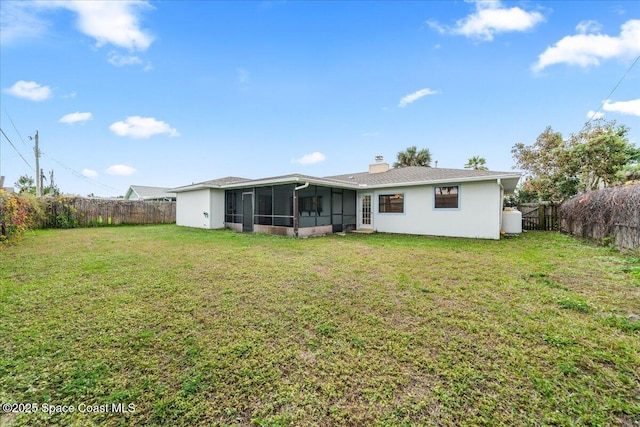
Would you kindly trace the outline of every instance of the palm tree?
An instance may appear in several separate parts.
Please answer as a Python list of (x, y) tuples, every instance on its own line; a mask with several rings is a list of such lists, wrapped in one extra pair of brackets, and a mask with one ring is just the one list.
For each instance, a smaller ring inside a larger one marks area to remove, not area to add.
[(431, 159), (432, 161), (431, 155), (428, 149), (421, 149), (419, 152), (416, 147), (417, 146), (412, 146), (403, 151), (398, 152), (397, 156), (397, 160), (392, 167), (396, 168), (410, 166), (419, 166), (430, 167)]
[(14, 185), (14, 186), (18, 188), (18, 193), (28, 193), (35, 194), (35, 190), (34, 179), (27, 175), (22, 175)]
[(486, 159), (483, 158), (479, 156), (472, 156), (468, 161), (464, 168), (478, 170), (489, 170), (486, 166)]

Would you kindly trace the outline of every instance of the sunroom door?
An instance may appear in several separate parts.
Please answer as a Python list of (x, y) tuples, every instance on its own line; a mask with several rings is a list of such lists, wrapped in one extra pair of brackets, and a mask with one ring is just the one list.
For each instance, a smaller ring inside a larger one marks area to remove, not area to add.
[(242, 197), (243, 203), (243, 232), (253, 232), (253, 193), (243, 193)]
[(373, 229), (373, 220), (372, 195), (370, 194), (361, 194), (359, 198), (358, 226), (359, 229)]

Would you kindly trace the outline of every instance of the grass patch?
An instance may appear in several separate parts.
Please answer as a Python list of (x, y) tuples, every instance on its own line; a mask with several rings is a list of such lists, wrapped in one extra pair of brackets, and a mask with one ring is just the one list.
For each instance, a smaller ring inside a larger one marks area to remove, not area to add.
[(592, 312), (592, 308), (588, 304), (587, 302), (581, 299), (563, 299), (557, 303), (564, 309), (569, 309), (574, 310), (579, 312), (588, 313)]
[(527, 233), (519, 237), (495, 241), (373, 234), (301, 239), (190, 229), (167, 225), (38, 231), (28, 234), (19, 245), (0, 248), (0, 401), (12, 403), (29, 402), (52, 405), (134, 404), (135, 410), (125, 413), (28, 413), (0, 415), (0, 425), (200, 425), (309, 426), (342, 425), (412, 426), (417, 425), (631, 425), (640, 418), (638, 394), (640, 279), (635, 258), (554, 233)]
[(640, 257), (628, 257), (625, 261), (623, 266), (621, 270), (624, 272), (629, 273), (636, 278), (640, 279)]
[(638, 320), (632, 320), (626, 317), (621, 316), (617, 315), (610, 315), (605, 318), (604, 323), (609, 326), (615, 327), (625, 332), (630, 333), (640, 332), (640, 318), (636, 315), (634, 318)]

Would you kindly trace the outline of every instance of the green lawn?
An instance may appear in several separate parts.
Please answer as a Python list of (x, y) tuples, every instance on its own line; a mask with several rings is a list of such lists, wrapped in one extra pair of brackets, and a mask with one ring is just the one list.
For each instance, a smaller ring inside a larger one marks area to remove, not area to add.
[[(640, 425), (640, 321), (630, 314), (640, 315), (640, 259), (558, 234), (534, 232), (499, 241), (488, 241), (375, 234), (298, 239), (190, 229), (168, 225), (39, 231), (30, 234), (18, 245), (0, 247), (0, 401), (38, 404), (37, 413), (0, 414), (0, 425), (203, 425), (310, 426), (511, 425)], [(72, 405), (76, 412), (52, 414), (46, 405)], [(131, 412), (86, 412), (87, 407), (100, 411), (120, 403)]]

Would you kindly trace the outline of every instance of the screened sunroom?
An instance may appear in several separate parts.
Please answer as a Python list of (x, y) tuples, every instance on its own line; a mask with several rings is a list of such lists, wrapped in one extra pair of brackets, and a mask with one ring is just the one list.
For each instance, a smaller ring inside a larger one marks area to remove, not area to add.
[(293, 236), (306, 236), (351, 230), (356, 228), (356, 190), (314, 185), (279, 184), (263, 186), (238, 188), (225, 190), (225, 226), (239, 231), (250, 232), (257, 232)]

